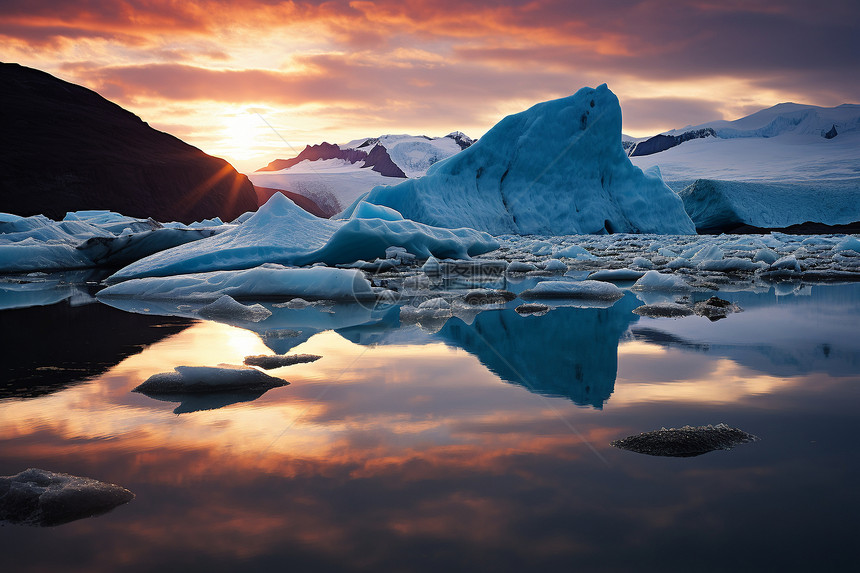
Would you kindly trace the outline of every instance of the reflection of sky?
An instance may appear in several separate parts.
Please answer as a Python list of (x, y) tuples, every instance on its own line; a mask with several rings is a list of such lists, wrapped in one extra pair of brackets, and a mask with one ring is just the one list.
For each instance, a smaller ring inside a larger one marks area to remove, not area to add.
[[(239, 364), (246, 355), (270, 353), (257, 334), (227, 325), (200, 322), (129, 357), (93, 381), (30, 400), (0, 400), (0, 475), (10, 475), (30, 466), (94, 477), (130, 488), (138, 498), (106, 515), (44, 530), (7, 526), (0, 537), (5, 562), (60, 569), (123, 570), (273, 568), (304, 570), (518, 570), (833, 569), (850, 562), (848, 537), (856, 524), (858, 449), (852, 438), (860, 396), (859, 375), (799, 368), (795, 373), (768, 372), (735, 360), (729, 352), (704, 352), (624, 338), (618, 346), (615, 388), (601, 411), (504, 383), (473, 354), (441, 342), (360, 346), (331, 331), (316, 334), (293, 351), (323, 355), (320, 361), (270, 371), (292, 383), (252, 402), (176, 416), (171, 405), (128, 391), (150, 375), (181, 365)], [(726, 422), (763, 437), (762, 441), (690, 459), (653, 458), (613, 449), (608, 441), (657, 427)], [(780, 309), (759, 313), (749, 301), (745, 312), (714, 324), (699, 318), (653, 321), (652, 326), (710, 345), (740, 317), (754, 316), (765, 333), (769, 315), (778, 329), (785, 327)], [(810, 335), (816, 345), (825, 325)], [(803, 306), (789, 312), (805, 317)]]

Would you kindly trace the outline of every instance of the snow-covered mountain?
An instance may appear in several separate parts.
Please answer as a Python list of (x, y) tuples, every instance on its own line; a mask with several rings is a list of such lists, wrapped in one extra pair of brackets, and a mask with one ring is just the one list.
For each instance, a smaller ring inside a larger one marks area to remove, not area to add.
[(393, 184), (399, 179), (422, 177), (430, 166), (469, 147), (475, 141), (459, 131), (442, 137), (402, 135), (383, 135), (378, 137), (357, 139), (343, 144), (322, 143), (317, 145), (308, 145), (298, 156), (288, 159), (278, 159), (248, 176), (257, 187), (260, 204), (264, 203), (275, 190), (280, 189), (304, 196), (314, 202), (321, 212), (329, 216), (343, 210), (359, 196), (378, 185)]
[[(720, 120), (673, 130), (639, 141), (628, 138), (625, 148), (633, 164), (643, 169), (659, 168), (666, 183), (683, 197), (687, 210), (700, 230), (729, 231), (741, 225), (770, 228), (813, 222), (834, 225), (860, 221), (860, 105), (846, 104), (830, 108), (790, 103), (783, 103), (734, 121)], [(764, 189), (774, 201), (765, 207), (760, 200)], [(722, 225), (714, 226), (714, 221), (724, 221)]]

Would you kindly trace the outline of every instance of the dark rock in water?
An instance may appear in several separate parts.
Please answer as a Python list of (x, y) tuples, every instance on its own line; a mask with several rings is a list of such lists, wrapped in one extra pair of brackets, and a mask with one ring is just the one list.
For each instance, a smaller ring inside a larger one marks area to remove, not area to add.
[(4, 126), (0, 143), (0, 211), (26, 216), (42, 214), (54, 219), (62, 219), (67, 211), (109, 209), (130, 216), (161, 220), (190, 222), (217, 216), (228, 221), (258, 207), (252, 183), (224, 160), (212, 156), (168, 134), (153, 129), (135, 115), (86, 88), (66, 82), (40, 71), (15, 64), (2, 63), (0, 67), (0, 123)]
[(714, 296), (705, 301), (699, 302), (694, 305), (694, 311), (697, 315), (706, 317), (713, 322), (727, 317), (729, 314), (743, 311), (740, 307), (726, 300)]
[(527, 303), (519, 305), (514, 310), (519, 314), (523, 316), (530, 315), (534, 315), (541, 316), (549, 311), (549, 306), (544, 304), (536, 303)]
[(643, 305), (633, 310), (634, 313), (642, 316), (654, 318), (675, 318), (693, 315), (693, 310), (684, 305), (675, 303), (664, 302), (647, 305)]
[(54, 526), (105, 513), (118, 506), (127, 503), (135, 497), (132, 492), (117, 485), (105, 483), (92, 479), (32, 468), (21, 472), (17, 475), (0, 477), (0, 522), (33, 526)]
[(257, 366), (267, 370), (296, 364), (313, 362), (323, 357), (319, 355), (303, 354), (285, 356), (281, 355), (265, 355), (249, 356), (244, 359), (245, 365)]
[(833, 124), (831, 129), (822, 135), (826, 139), (830, 139), (835, 138), (838, 134), (835, 124)]
[(155, 374), (132, 391), (148, 394), (215, 392), (266, 390), (277, 387), (288, 385), (289, 383), (279, 378), (270, 376), (253, 368), (198, 367), (188, 366), (180, 366), (175, 368), (175, 372)]
[(642, 433), (612, 442), (612, 446), (622, 449), (655, 456), (684, 457), (693, 457), (716, 450), (728, 450), (739, 444), (756, 441), (758, 437), (722, 423), (715, 426), (711, 425), (694, 427), (689, 426), (667, 429), (663, 427), (659, 430)]
[(464, 302), (471, 305), (480, 305), (503, 304), (516, 298), (515, 294), (506, 290), (482, 289), (476, 289), (469, 292), (464, 298)]

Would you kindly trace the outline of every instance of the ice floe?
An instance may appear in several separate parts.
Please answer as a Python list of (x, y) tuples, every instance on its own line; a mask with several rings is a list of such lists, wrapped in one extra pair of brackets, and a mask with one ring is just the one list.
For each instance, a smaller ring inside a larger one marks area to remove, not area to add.
[(129, 502), (135, 497), (132, 492), (117, 485), (106, 483), (93, 479), (39, 469), (31, 468), (12, 476), (0, 476), (0, 523), (8, 523), (32, 526), (55, 526), (84, 518), (103, 514), (118, 506)]
[(254, 368), (238, 367), (177, 366), (174, 372), (155, 374), (133, 389), (133, 391), (146, 394), (188, 393), (207, 392), (253, 391), (266, 390), (277, 387), (289, 385), (289, 383), (279, 378), (270, 376)]
[(109, 278), (110, 283), (134, 278), (175, 275), (220, 270), (242, 270), (268, 263), (300, 266), (320, 262), (330, 265), (372, 260), (385, 256), (386, 249), (393, 246), (401, 247), (410, 253), (425, 259), (431, 256), (464, 259), (498, 248), (498, 242), (489, 235), (472, 229), (441, 229), (407, 220), (386, 218), (354, 218), (347, 221), (321, 219), (303, 210), (281, 194), (277, 193), (250, 218), (235, 228), (208, 239), (166, 250), (138, 261), (120, 270)]

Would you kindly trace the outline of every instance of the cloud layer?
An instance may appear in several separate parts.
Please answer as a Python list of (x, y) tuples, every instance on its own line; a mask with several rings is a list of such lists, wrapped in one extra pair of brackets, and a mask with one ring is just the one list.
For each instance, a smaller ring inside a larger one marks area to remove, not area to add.
[[(153, 125), (176, 127), (205, 151), (236, 157), (274, 153), (282, 137), (299, 145), (326, 139), (343, 139), (395, 130), (441, 135), (457, 128), (479, 136), (502, 116), (542, 100), (566, 95), (585, 85), (607, 82), (623, 103), (625, 132), (640, 135), (721, 117), (732, 118), (785, 100), (831, 106), (855, 100), (860, 88), (856, 59), (860, 46), (856, 29), (860, 8), (854, 1), (825, 0), (812, 5), (803, 1), (700, 0), (681, 4), (667, 0), (580, 2), (549, 0), (462, 3), (449, 0), (282, 2), (259, 0), (176, 2), (169, 0), (94, 0), (71, 3), (55, 0), (11, 0), (0, 5), (0, 36), (4, 60), (37, 67), (92, 88), (138, 113)], [(247, 113), (253, 144), (247, 136), (240, 149), (226, 119)], [(278, 137), (251, 121), (252, 108), (281, 132)]]

